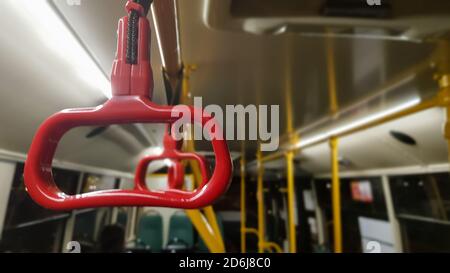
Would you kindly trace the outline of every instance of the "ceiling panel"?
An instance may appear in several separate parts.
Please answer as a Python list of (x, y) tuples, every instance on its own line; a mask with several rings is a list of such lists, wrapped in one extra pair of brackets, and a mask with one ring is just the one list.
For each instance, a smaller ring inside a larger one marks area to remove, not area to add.
[[(392, 168), (410, 166), (424, 166), (432, 164), (445, 163), (448, 159), (445, 139), (443, 135), (444, 113), (442, 109), (432, 109), (416, 114), (345, 137), (339, 140), (339, 156), (351, 164), (347, 166), (341, 166), (341, 171), (358, 171), (372, 169)], [(297, 158), (301, 161), (300, 166), (304, 169), (313, 173), (318, 174), (330, 173), (331, 168), (330, 163), (330, 149), (327, 142), (316, 147), (306, 148)], [(399, 142), (389, 135), (390, 130), (399, 131), (408, 134), (416, 140), (417, 146), (410, 146)]]
[[(320, 120), (332, 122), (339, 118), (339, 112), (358, 102), (358, 108), (352, 110), (352, 118), (359, 118), (371, 112), (385, 109), (391, 106), (394, 98), (401, 102), (413, 96), (425, 98), (437, 91), (430, 73), (431, 68), (425, 67), (428, 77), (414, 77), (413, 88), (402, 86), (380, 93), (380, 88), (405, 71), (416, 65), (424, 62), (434, 51), (435, 47), (434, 43), (422, 43), (362, 38), (342, 38), (308, 37), (294, 34), (272, 35), (256, 35), (241, 31), (213, 28), (208, 24), (208, 16), (220, 15), (215, 11), (208, 11), (208, 4), (215, 1), (193, 0), (191, 1), (179, 1), (180, 11), (181, 38), (183, 57), (186, 63), (195, 64), (199, 67), (192, 77), (192, 94), (203, 98), (205, 104), (219, 104), (223, 107), (227, 104), (253, 104), (280, 105), (280, 130), (282, 135), (287, 132), (287, 116), (292, 116), (294, 128), (301, 129)], [(336, 80), (337, 114), (331, 114), (329, 93), (328, 66), (330, 59), (334, 60), (333, 73)], [(240, 142), (232, 142), (231, 146), (235, 151), (240, 149)], [(401, 91), (404, 97), (395, 96)]]

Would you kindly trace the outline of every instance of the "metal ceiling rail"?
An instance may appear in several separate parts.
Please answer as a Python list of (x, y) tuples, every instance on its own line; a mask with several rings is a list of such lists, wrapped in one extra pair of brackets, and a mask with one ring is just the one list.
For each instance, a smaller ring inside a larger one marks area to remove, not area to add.
[(265, 163), (280, 159), (285, 156), (286, 153), (291, 152), (296, 152), (328, 141), (330, 137), (342, 137), (350, 135), (355, 133), (361, 131), (395, 120), (410, 115), (439, 106), (444, 107), (446, 106), (442, 102), (443, 100), (441, 91), (438, 94), (430, 99), (425, 100), (416, 105), (408, 108), (379, 118), (374, 120), (354, 127), (329, 136), (325, 136), (309, 143), (305, 145), (294, 144), (282, 151), (275, 152), (262, 157), (261, 161)]
[[(403, 117), (436, 107), (447, 107), (448, 94), (444, 92), (438, 92), (436, 96), (425, 100), (413, 106), (360, 125), (320, 139), (310, 142), (306, 145), (293, 145), (283, 150), (266, 155), (261, 158), (261, 162), (265, 163), (280, 159), (288, 152), (295, 152), (326, 142), (333, 136), (339, 138), (353, 134)], [(437, 43), (437, 49), (426, 60), (415, 65), (407, 69), (403, 72), (397, 75), (371, 93), (378, 95), (382, 94), (403, 82), (407, 79), (431, 68), (435, 68), (438, 74), (434, 75), (434, 79), (438, 81), (439, 85), (439, 91), (443, 91), (450, 80), (447, 79), (450, 72), (450, 46), (448, 40), (442, 40)], [(352, 109), (353, 105), (348, 108), (340, 112), (346, 112)], [(367, 98), (357, 104), (367, 102)], [(332, 73), (332, 68), (328, 68), (328, 72)], [(332, 106), (336, 103), (332, 101)]]
[(446, 107), (446, 101), (450, 98), (447, 98), (448, 94), (441, 93), (440, 91), (437, 95), (418, 104), (408, 108), (377, 119), (375, 120), (338, 133), (330, 136), (321, 138), (300, 147), (296, 146), (291, 147), (283, 151), (276, 152), (263, 157), (260, 161), (264, 163), (280, 159), (285, 156), (286, 153), (291, 152), (296, 152), (328, 141), (330, 137), (336, 137), (341, 138), (364, 130), (369, 129), (388, 122), (396, 120), (400, 118), (414, 114), (420, 112), (433, 108), (438, 107)]
[[(434, 66), (433, 58), (427, 58), (427, 59), (406, 69), (393, 77), (374, 90), (371, 90), (370, 95), (349, 106), (342, 108), (341, 106), (339, 111), (339, 115), (350, 114), (362, 106), (369, 103), (373, 100), (379, 97), (383, 96), (409, 81), (413, 78), (419, 73), (424, 72), (428, 70)], [(318, 127), (330, 119), (325, 117), (302, 128), (296, 131), (297, 134), (303, 134), (309, 132)], [(330, 102), (330, 113), (334, 115), (336, 111), (333, 111), (333, 109), (337, 109), (337, 101), (334, 101), (332, 93), (338, 92), (333, 87), (333, 85), (329, 86)], [(330, 80), (335, 79), (334, 77), (330, 77), (329, 76)]]

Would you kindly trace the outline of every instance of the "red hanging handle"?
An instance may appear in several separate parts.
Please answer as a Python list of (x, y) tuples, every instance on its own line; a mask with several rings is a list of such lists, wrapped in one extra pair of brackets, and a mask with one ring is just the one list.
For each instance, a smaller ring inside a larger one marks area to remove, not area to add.
[(178, 160), (171, 162), (172, 165), (168, 167), (168, 185), (170, 189), (182, 189), (184, 182), (185, 175), (183, 163)]
[(150, 163), (154, 161), (163, 160), (169, 160), (171, 164), (168, 168), (168, 184), (170, 189), (182, 189), (184, 182), (184, 167), (181, 161), (184, 160), (194, 160), (198, 162), (203, 180), (200, 188), (204, 187), (208, 182), (209, 173), (206, 160), (203, 156), (193, 153), (188, 153), (182, 152), (177, 149), (177, 143), (167, 132), (164, 137), (164, 149), (162, 153), (158, 155), (145, 156), (139, 163), (135, 175), (135, 183), (136, 189), (143, 190), (147, 190), (146, 181), (147, 170)]
[[(184, 169), (185, 167), (181, 161), (182, 160), (170, 160), (171, 165), (168, 168), (168, 185), (170, 189), (182, 189), (184, 183), (185, 173)], [(181, 150), (183, 143), (182, 141), (177, 141), (172, 138), (167, 132), (164, 137), (164, 144), (165, 150), (171, 149), (178, 152)], [(205, 159), (199, 163), (202, 169), (204, 165), (205, 170), (207, 170), (206, 159), (202, 158)]]
[[(177, 107), (161, 106), (154, 103), (149, 99), (153, 86), (153, 81), (149, 58), (149, 37), (150, 29), (148, 20), (143, 17), (139, 17), (138, 50), (138, 59), (137, 64), (127, 64), (126, 59), (128, 16), (119, 20), (117, 56), (113, 66), (112, 79), (112, 89), (113, 97), (104, 104), (95, 108), (69, 109), (55, 114), (46, 120), (39, 128), (30, 147), (25, 165), (24, 178), (27, 190), (31, 197), (39, 204), (49, 209), (66, 210), (97, 207), (120, 206), (156, 206), (189, 209), (200, 208), (211, 204), (218, 198), (225, 193), (230, 183), (232, 171), (232, 164), (226, 141), (221, 138), (215, 138), (211, 141), (215, 156), (216, 163), (215, 168), (209, 180), (196, 190), (189, 192), (176, 189), (170, 189), (166, 191), (149, 191), (138, 186), (133, 190), (107, 190), (75, 195), (69, 195), (61, 191), (55, 183), (52, 172), (52, 163), (58, 143), (66, 132), (76, 127), (87, 126), (105, 126), (113, 124), (146, 123), (162, 123), (173, 124), (180, 117), (185, 117), (186, 111), (180, 111)], [(199, 109), (189, 107), (191, 114), (188, 121), (203, 126), (214, 123), (215, 131), (215, 136), (223, 136), (218, 123), (208, 114)], [(177, 158), (202, 160), (197, 154), (177, 154)], [(194, 110), (199, 111), (204, 115), (194, 115)]]

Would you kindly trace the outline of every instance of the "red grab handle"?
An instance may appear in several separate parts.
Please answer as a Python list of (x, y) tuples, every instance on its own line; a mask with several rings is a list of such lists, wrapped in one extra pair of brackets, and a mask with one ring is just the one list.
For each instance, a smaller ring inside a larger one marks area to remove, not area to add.
[[(120, 206), (156, 206), (189, 209), (201, 208), (209, 205), (226, 192), (231, 179), (232, 169), (232, 164), (226, 141), (222, 138), (213, 138), (211, 142), (215, 155), (216, 165), (210, 178), (199, 188), (191, 192), (174, 189), (170, 189), (166, 191), (149, 191), (138, 186), (133, 190), (107, 190), (75, 195), (69, 195), (61, 191), (55, 183), (52, 172), (52, 163), (58, 143), (66, 132), (73, 128), (83, 126), (105, 126), (113, 124), (146, 123), (163, 123), (172, 124), (180, 117), (186, 118), (186, 111), (180, 111), (178, 107), (160, 106), (152, 102), (149, 97), (153, 87), (149, 57), (149, 22), (145, 17), (139, 17), (139, 33), (138, 60), (137, 64), (127, 64), (125, 60), (128, 18), (124, 16), (119, 23), (119, 40), (116, 60), (113, 65), (112, 82), (113, 97), (104, 104), (95, 108), (75, 109), (64, 110), (48, 118), (39, 128), (30, 147), (25, 165), (24, 178), (27, 190), (31, 197), (39, 204), (49, 209), (66, 210), (97, 207)], [(203, 128), (206, 123), (215, 125), (215, 136), (223, 136), (219, 124), (208, 114), (199, 109), (190, 108), (191, 114), (187, 122), (200, 124)], [(196, 155), (179, 153), (176, 158), (203, 160)], [(194, 110), (198, 111), (204, 115), (194, 115)]]
[(187, 153), (179, 151), (176, 147), (177, 143), (168, 133), (164, 137), (164, 149), (162, 153), (158, 155), (145, 156), (139, 163), (135, 175), (135, 183), (136, 189), (143, 190), (147, 190), (146, 181), (147, 170), (150, 163), (159, 160), (169, 160), (172, 165), (168, 169), (168, 183), (170, 189), (182, 189), (184, 182), (184, 167), (181, 161), (184, 160), (194, 160), (198, 162), (203, 180), (199, 188), (203, 188), (208, 182), (209, 175), (206, 158), (195, 153)]
[[(75, 109), (63, 111), (52, 116), (41, 125), (36, 134), (29, 151), (25, 166), (24, 178), (28, 192), (35, 201), (46, 208), (60, 210), (67, 210), (93, 207), (116, 206), (158, 206), (191, 209), (203, 207), (211, 204), (227, 190), (231, 176), (232, 165), (227, 145), (225, 140), (213, 139), (212, 144), (215, 155), (216, 165), (210, 179), (203, 186), (192, 192), (188, 192), (172, 189), (163, 192), (157, 191), (151, 192), (137, 188), (133, 190), (108, 190), (76, 195), (68, 195), (60, 191), (53, 180), (52, 167), (52, 161), (59, 141), (66, 132), (75, 127), (84, 126), (104, 126), (112, 124), (126, 124), (132, 121), (138, 123), (174, 123), (176, 119), (172, 117), (172, 111), (178, 111), (173, 107), (157, 106), (147, 98), (138, 96), (134, 97), (124, 96), (126, 97), (114, 97), (102, 106), (90, 109)], [(176, 158), (202, 160), (197, 154), (176, 154)], [(208, 115), (198, 120), (191, 120), (203, 125), (209, 121), (213, 122), (212, 117)], [(216, 129), (220, 129), (217, 124)]]
[(143, 190), (148, 190), (146, 183), (146, 177), (147, 169), (150, 163), (154, 161), (160, 160), (171, 159), (172, 166), (169, 167), (168, 175), (169, 189), (177, 189), (181, 190), (184, 183), (184, 167), (180, 161), (180, 159), (185, 160), (196, 160), (199, 164), (203, 179), (202, 183), (199, 189), (204, 188), (211, 181), (208, 181), (208, 173), (207, 169), (206, 160), (201, 156), (197, 154), (193, 153), (187, 153), (177, 152), (171, 156), (169, 156), (167, 154), (163, 154), (155, 156), (148, 156), (144, 158), (140, 161), (137, 169), (135, 175), (135, 183), (136, 189)]
[(172, 164), (168, 169), (168, 184), (169, 188), (174, 189), (182, 189), (184, 182), (185, 175), (184, 168), (183, 164), (179, 161), (177, 160), (170, 163)]

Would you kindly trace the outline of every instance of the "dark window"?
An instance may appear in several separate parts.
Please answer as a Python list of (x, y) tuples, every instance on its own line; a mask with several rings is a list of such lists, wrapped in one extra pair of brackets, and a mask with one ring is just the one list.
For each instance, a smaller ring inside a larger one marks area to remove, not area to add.
[[(380, 178), (354, 178), (350, 179), (341, 179), (340, 183), (341, 201), (342, 211), (351, 211), (358, 214), (360, 216), (364, 216), (386, 220), (387, 220), (387, 214), (386, 207), (382, 185)], [(315, 183), (317, 194), (318, 202), (321, 207), (331, 209), (331, 181), (328, 179), (323, 179), (321, 180), (316, 180)], [(354, 189), (355, 184), (369, 184), (371, 200), (365, 199), (367, 200), (355, 198)]]
[(48, 221), (42, 223), (3, 231), (2, 241), (0, 243), (0, 251), (3, 252), (26, 253), (51, 253), (60, 252), (62, 248), (62, 243), (64, 234), (66, 219), (58, 219), (56, 220)]
[(79, 212), (75, 217), (75, 223), (73, 233), (72, 240), (80, 242), (83, 252), (92, 252), (96, 250), (99, 235), (102, 230), (110, 221), (110, 209), (102, 208), (103, 209), (87, 210), (89, 211)]
[(390, 177), (390, 184), (394, 205), (395, 212), (401, 227), (403, 248), (405, 252), (450, 252), (450, 225), (449, 216), (450, 192), (449, 173), (436, 173), (434, 174), (424, 174), (418, 175), (396, 176)]
[(390, 182), (396, 214), (406, 214), (432, 218), (440, 220), (447, 220), (450, 216), (448, 203), (450, 203), (450, 178), (448, 173), (438, 173), (434, 174), (415, 175), (399, 176), (390, 177)]
[[(44, 208), (35, 203), (27, 193), (25, 189), (23, 178), (23, 174), (24, 164), (17, 164), (15, 175), (8, 203), (7, 213), (5, 221), (5, 230), (12, 229), (19, 226), (33, 222), (64, 215), (69, 215), (68, 212), (53, 211)], [(79, 177), (78, 173), (70, 171), (58, 169), (54, 169), (53, 173), (56, 183), (61, 190), (69, 194), (75, 194)]]
[[(24, 164), (17, 164), (13, 182), (8, 202), (7, 212), (0, 246), (0, 251), (23, 252), (60, 252), (64, 233), (66, 221), (71, 214), (68, 212), (54, 211), (46, 209), (36, 204), (26, 192), (23, 177)], [(64, 192), (68, 194), (75, 194), (77, 187), (79, 176), (76, 172), (58, 169), (54, 169), (53, 174), (58, 187)]]
[(410, 253), (417, 252), (421, 253), (444, 252), (450, 252), (450, 222), (432, 221), (425, 219), (415, 219), (412, 217), (408, 217), (400, 216), (399, 219), (401, 230), (403, 246), (404, 251)]
[[(340, 179), (341, 205), (341, 211), (343, 234), (343, 247), (345, 252), (362, 252), (361, 245), (361, 238), (358, 219), (360, 217), (366, 217), (384, 220), (388, 220), (387, 212), (381, 179), (377, 177), (370, 178), (362, 178)], [(329, 246), (332, 250), (333, 236), (333, 224), (331, 198), (331, 182), (329, 179), (315, 180), (315, 184), (319, 206), (324, 210), (326, 224), (327, 235)], [(369, 188), (370, 194), (363, 196), (363, 198), (355, 196), (355, 186), (362, 185)]]
[[(111, 216), (112, 208), (100, 208), (96, 209), (80, 210), (76, 212), (73, 232), (72, 237), (72, 241), (78, 241), (81, 245), (82, 250), (84, 253), (89, 252), (95, 252), (97, 247), (98, 237), (104, 227), (111, 222)], [(101, 190), (118, 188), (120, 179), (107, 178), (93, 174), (86, 174), (83, 178), (81, 190), (81, 193), (86, 193)]]

